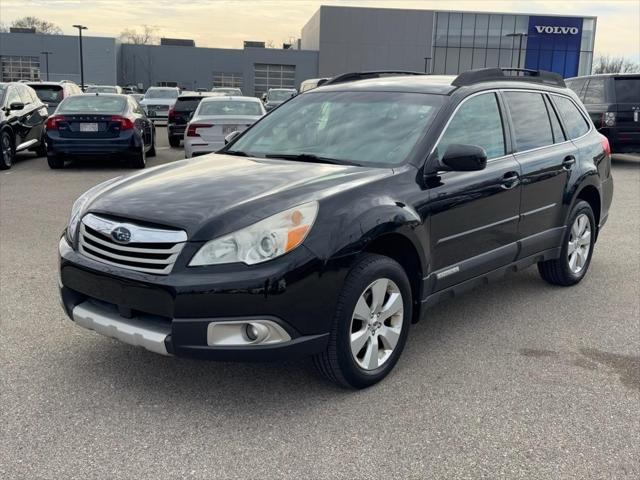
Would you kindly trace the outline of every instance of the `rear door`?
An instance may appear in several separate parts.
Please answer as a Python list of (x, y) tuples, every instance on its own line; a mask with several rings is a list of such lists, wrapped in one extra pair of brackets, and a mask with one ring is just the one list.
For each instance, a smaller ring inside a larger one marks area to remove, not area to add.
[(626, 75), (622, 76), (613, 77), (613, 86), (615, 95), (616, 113), (617, 138), (614, 140), (618, 145), (623, 144), (629, 144), (640, 145), (640, 75)]
[(34, 144), (42, 139), (42, 127), (47, 115), (45, 109), (37, 99), (33, 97), (30, 87), (20, 84), (22, 85), (17, 85), (21, 99), (25, 106), (21, 118), (21, 123), (25, 130), (25, 136), (23, 142), (31, 142)]
[(520, 219), (518, 229), (518, 235), (521, 241), (521, 251), (519, 257), (523, 258), (544, 250), (555, 248), (560, 242), (563, 232), (564, 218), (563, 213), (564, 207), (563, 200), (568, 184), (568, 178), (575, 170), (578, 152), (574, 144), (568, 140), (562, 128), (556, 112), (546, 94), (540, 91), (506, 90), (503, 94), (508, 108), (515, 146), (515, 156), (522, 169), (522, 187), (520, 205)]
[(485, 150), (488, 160), (485, 170), (468, 172), (439, 172), (437, 181), (430, 184), (430, 200), (429, 204), (432, 292), (443, 289), (512, 262), (517, 254), (517, 231), (520, 203), (520, 167), (513, 155), (509, 154), (509, 137), (505, 133), (504, 114), (497, 92), (485, 92), (466, 98), (457, 108), (430, 157), (430, 162), (437, 161), (451, 144), (470, 144), (480, 146)]

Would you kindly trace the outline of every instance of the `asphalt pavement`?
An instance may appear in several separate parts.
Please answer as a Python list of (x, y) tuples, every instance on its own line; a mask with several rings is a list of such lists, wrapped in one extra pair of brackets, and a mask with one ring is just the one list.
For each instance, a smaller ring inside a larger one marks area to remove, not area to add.
[[(413, 325), (405, 352), (393, 373), (381, 383), (362, 392), (344, 391), (316, 376), (310, 361), (261, 364), (221, 363), (162, 357), (77, 327), (62, 313), (57, 294), (57, 243), (75, 197), (102, 180), (132, 172), (126, 167), (100, 160), (52, 172), (44, 160), (25, 153), (10, 171), (0, 173), (0, 478), (7, 479), (308, 478), (312, 479), (483, 478), (640, 478), (640, 156), (617, 156), (614, 162), (615, 194), (610, 218), (598, 241), (588, 275), (580, 285), (566, 289), (545, 284), (534, 267), (432, 308), (428, 321)], [(164, 129), (159, 129), (158, 157), (147, 161), (150, 166), (183, 158), (183, 150), (168, 148)]]

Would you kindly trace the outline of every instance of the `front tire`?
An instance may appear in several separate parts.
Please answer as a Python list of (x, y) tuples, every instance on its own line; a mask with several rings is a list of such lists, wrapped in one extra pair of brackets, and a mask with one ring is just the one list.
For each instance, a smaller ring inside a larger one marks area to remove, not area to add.
[(8, 131), (3, 131), (0, 135), (0, 146), (1, 152), (0, 165), (0, 170), (10, 169), (13, 164), (15, 156), (14, 146), (13, 139), (11, 135)]
[(579, 283), (585, 276), (589, 267), (595, 241), (596, 229), (596, 223), (592, 208), (588, 202), (580, 200), (573, 207), (568, 218), (567, 226), (563, 240), (560, 258), (537, 263), (538, 269), (541, 276), (544, 280), (554, 285), (569, 286)]
[(356, 389), (366, 388), (380, 381), (393, 369), (401, 354), (405, 344), (412, 316), (412, 299), (410, 283), (404, 270), (398, 263), (387, 257), (374, 254), (366, 254), (357, 262), (348, 275), (339, 298), (337, 310), (334, 318), (327, 349), (314, 357), (314, 364), (321, 374), (342, 387)]

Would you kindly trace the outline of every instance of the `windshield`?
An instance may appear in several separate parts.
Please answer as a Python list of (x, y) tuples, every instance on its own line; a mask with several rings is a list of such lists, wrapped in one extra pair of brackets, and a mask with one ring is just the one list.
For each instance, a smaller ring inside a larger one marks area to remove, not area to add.
[(93, 86), (85, 88), (85, 93), (117, 93), (117, 91), (116, 87), (112, 86)]
[(197, 113), (200, 116), (219, 116), (229, 115), (252, 116), (259, 116), (263, 114), (260, 104), (255, 101), (226, 101), (218, 100), (216, 101), (205, 101), (201, 103)]
[(47, 103), (59, 103), (63, 98), (63, 90), (62, 86), (54, 85), (45, 85), (29, 84), (35, 91), (38, 97), (42, 102)]
[(307, 154), (370, 166), (395, 165), (403, 163), (443, 102), (443, 96), (413, 93), (388, 92), (310, 92), (296, 97), (265, 117), (233, 144), (231, 150), (243, 152), (257, 157), (279, 154), (294, 155)]
[(279, 90), (270, 90), (267, 95), (268, 101), (277, 101), (282, 102), (290, 98), (295, 95), (295, 91)]
[(149, 89), (145, 94), (145, 98), (160, 99), (173, 99), (178, 98), (179, 94), (178, 90), (167, 90)]
[(623, 78), (615, 78), (614, 85), (615, 83), (616, 103), (640, 103), (640, 75), (639, 77)]
[(124, 112), (126, 101), (124, 97), (109, 96), (77, 95), (75, 96), (67, 97), (59, 106), (56, 113), (93, 113), (114, 114)]

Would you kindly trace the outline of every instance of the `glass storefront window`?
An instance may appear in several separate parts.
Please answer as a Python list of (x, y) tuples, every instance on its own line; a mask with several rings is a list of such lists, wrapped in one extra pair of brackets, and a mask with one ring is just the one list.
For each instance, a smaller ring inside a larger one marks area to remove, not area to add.
[(502, 15), (490, 15), (489, 23), (489, 27), (487, 45), (489, 47), (497, 48), (500, 46), (501, 38), (502, 19)]
[(436, 15), (436, 27), (435, 46), (446, 46), (447, 44), (448, 23), (449, 19), (449, 13), (437, 12)]
[(474, 43), (475, 17), (476, 15), (472, 13), (464, 13), (462, 17), (461, 47), (473, 47)]
[(514, 48), (514, 36), (506, 36), (515, 33), (515, 16), (509, 15), (504, 15), (502, 24), (501, 33), (501, 48)]
[(486, 47), (487, 43), (487, 38), (489, 22), (489, 14), (477, 14), (476, 17), (475, 29), (474, 42), (474, 47)]
[(459, 67), (460, 48), (447, 48), (446, 57), (445, 70), (445, 74), (449, 74), (454, 75), (459, 73), (458, 65)]
[(449, 13), (449, 25), (447, 46), (452, 47), (456, 47), (460, 46), (460, 41), (462, 25), (462, 13)]

